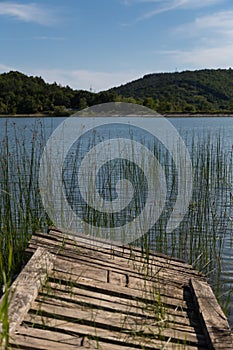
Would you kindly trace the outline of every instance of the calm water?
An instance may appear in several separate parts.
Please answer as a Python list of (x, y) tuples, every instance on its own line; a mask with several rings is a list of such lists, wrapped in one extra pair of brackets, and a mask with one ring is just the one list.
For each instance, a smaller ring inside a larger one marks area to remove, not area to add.
[[(197, 142), (206, 138), (209, 137), (214, 148), (220, 137), (222, 146), (226, 154), (232, 152), (233, 142), (233, 118), (209, 117), (207, 118), (170, 118), (169, 121), (178, 131), (185, 141), (187, 147), (191, 150), (193, 143)], [(21, 137), (26, 142), (30, 142), (33, 134), (35, 138), (35, 131), (38, 126), (42, 128), (46, 135), (47, 140), (54, 129), (66, 118), (60, 117), (53, 118), (49, 117), (40, 119), (36, 118), (0, 118), (0, 142), (3, 140), (6, 128), (6, 121), (7, 123), (8, 134), (10, 140), (15, 140), (15, 131), (19, 140)], [(223, 255), (222, 254), (223, 264), (222, 275), (225, 285), (228, 290), (233, 287), (233, 254), (231, 225), (229, 224), (228, 231), (224, 240)], [(231, 311), (231, 314), (228, 319), (233, 327), (233, 311)], [(12, 141), (12, 152), (15, 146), (14, 141)], [(233, 298), (232, 296), (231, 305), (231, 309), (233, 310)]]

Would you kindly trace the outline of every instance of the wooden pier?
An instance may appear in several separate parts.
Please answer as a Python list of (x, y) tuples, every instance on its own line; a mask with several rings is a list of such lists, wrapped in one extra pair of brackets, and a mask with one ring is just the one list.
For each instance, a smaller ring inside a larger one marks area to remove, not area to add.
[(151, 252), (144, 252), (140, 249), (109, 242), (78, 234), (73, 236), (52, 227), (47, 234), (37, 233), (32, 236), (28, 250), (33, 255), (12, 285), (9, 296), (10, 342), (11, 349), (52, 349), (56, 350), (91, 349), (116, 350), (151, 349), (190, 349), (225, 349), (233, 349), (233, 338), (226, 318), (204, 276), (193, 269), (190, 265), (164, 255)]

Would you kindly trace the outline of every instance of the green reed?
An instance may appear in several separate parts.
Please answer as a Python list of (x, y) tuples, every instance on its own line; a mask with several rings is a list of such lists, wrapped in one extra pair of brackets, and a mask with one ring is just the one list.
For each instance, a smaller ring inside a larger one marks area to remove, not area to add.
[[(194, 142), (194, 136), (190, 151), (190, 155), (192, 160), (193, 172), (193, 196), (186, 214), (178, 228), (168, 235), (165, 230), (167, 219), (166, 214), (162, 215), (154, 231), (150, 240), (155, 250), (180, 258), (193, 265), (194, 268), (206, 274), (213, 288), (218, 299), (226, 311), (227, 307), (232, 296), (232, 291), (230, 288), (229, 293), (224, 293), (224, 282), (221, 277), (224, 240), (230, 238), (230, 219), (232, 208), (231, 192), (232, 184), (232, 152), (228, 152), (223, 149), (220, 134), (216, 137), (215, 141), (211, 140), (210, 136), (204, 135), (205, 136)], [(170, 182), (174, 185), (176, 174), (175, 169), (170, 166)], [(172, 202), (173, 190), (170, 190), (170, 202)]]
[[(42, 229), (46, 224), (48, 220), (44, 212), (39, 193), (38, 184), (38, 173), (40, 157), (44, 146), (44, 131), (41, 124), (36, 123), (33, 128), (30, 141), (24, 131), (12, 128), (10, 134), (6, 123), (5, 137), (0, 144), (0, 255), (2, 263), (2, 269), (8, 272), (8, 258), (11, 248), (13, 251), (11, 269), (8, 273), (13, 276), (25, 262), (26, 256), (24, 252), (31, 234), (34, 230)], [(2, 274), (0, 274), (0, 285), (2, 285), (3, 279)]]
[[(220, 135), (215, 142), (207, 135), (194, 143), (194, 135), (190, 151), (194, 171), (193, 184), (193, 196), (186, 214), (178, 228), (171, 233), (166, 233), (166, 225), (177, 194), (177, 174), (175, 165), (170, 156), (159, 147), (155, 147), (154, 151), (165, 172), (169, 190), (166, 202), (166, 207), (153, 228), (134, 244), (140, 244), (144, 252), (149, 255), (149, 249), (153, 248), (157, 251), (184, 259), (197, 269), (207, 274), (221, 303), (227, 307), (231, 296), (224, 291), (221, 282), (222, 256), (224, 240), (229, 233), (229, 220), (231, 208), (232, 160), (232, 154), (225, 152), (222, 146)], [(45, 129), (42, 124), (36, 123), (33, 127), (30, 143), (23, 131), (19, 133), (16, 127), (13, 134), (9, 135), (7, 124), (4, 139), (0, 144), (0, 251), (2, 270), (0, 277), (0, 286), (10, 280), (20, 270), (26, 259), (24, 252), (32, 232), (46, 228), (51, 223), (44, 210), (40, 197), (38, 179), (40, 160), (45, 144)], [(134, 201), (134, 207), (124, 213), (123, 221), (136, 217), (146, 200), (146, 187), (143, 175), (139, 169), (135, 168), (133, 162), (116, 162), (113, 168), (105, 167), (101, 173), (103, 184), (103, 195), (110, 200), (116, 195), (112, 191), (119, 179), (119, 172), (121, 180), (126, 173), (129, 183), (133, 181), (137, 197)], [(75, 205), (79, 205), (78, 200), (75, 196), (77, 175), (78, 160), (80, 152), (79, 146), (75, 151), (73, 157), (65, 160), (64, 170), (65, 188), (67, 196)], [(89, 207), (85, 211), (84, 220), (97, 225), (96, 234), (101, 236), (101, 226), (114, 227), (116, 221), (120, 222), (119, 216), (96, 215)], [(95, 187), (87, 178), (88, 197), (91, 197)], [(11, 268), (9, 269), (8, 258), (13, 251), (12, 256)], [(141, 229), (144, 233), (143, 221)], [(130, 191), (130, 185), (126, 192)]]

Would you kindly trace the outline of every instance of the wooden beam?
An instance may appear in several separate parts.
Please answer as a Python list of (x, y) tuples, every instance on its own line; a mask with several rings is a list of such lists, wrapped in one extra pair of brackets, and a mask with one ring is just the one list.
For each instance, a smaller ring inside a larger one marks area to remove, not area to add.
[[(10, 288), (9, 299), (8, 298), (9, 305), (8, 314), (10, 325), (9, 330), (10, 334), (16, 330), (23, 320), (26, 314), (30, 308), (32, 303), (35, 299), (41, 286), (45, 283), (48, 273), (52, 270), (54, 263), (56, 257), (45, 249), (41, 248), (38, 248), (32, 257), (17, 278)], [(0, 301), (0, 306), (4, 298), (4, 294)], [(2, 331), (2, 325), (0, 322), (0, 334)]]
[(209, 348), (216, 350), (222, 350), (233, 349), (233, 339), (229, 325), (227, 319), (222, 310), (216, 299), (210, 286), (207, 282), (195, 279), (191, 279), (190, 282), (192, 292), (200, 315), (204, 330), (209, 341)]

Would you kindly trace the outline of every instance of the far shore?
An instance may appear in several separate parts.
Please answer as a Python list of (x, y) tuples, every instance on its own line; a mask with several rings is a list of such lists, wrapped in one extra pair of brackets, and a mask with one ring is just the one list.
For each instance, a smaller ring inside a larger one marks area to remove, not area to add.
[(11, 115), (5, 114), (0, 114), (0, 118), (20, 118), (35, 117), (41, 118), (42, 117), (49, 117), (52, 115), (46, 114), (36, 113), (34, 114), (15, 114)]
[(217, 117), (233, 117), (233, 113), (198, 113), (194, 114), (186, 113), (176, 113), (172, 114), (163, 114), (163, 117), (170, 118), (182, 118), (182, 117), (186, 118), (205, 117), (210, 117), (208, 118)]
[[(194, 114), (190, 113), (173, 113), (171, 114), (167, 113), (165, 114), (161, 114), (162, 117), (169, 118), (201, 118), (205, 117), (209, 118), (218, 117), (233, 117), (233, 113), (198, 113)], [(54, 117), (52, 118), (61, 117), (68, 117), (72, 115), (73, 114), (67, 115), (54, 115), (48, 114), (36, 113), (34, 114), (16, 114), (12, 115), (0, 114), (0, 118), (35, 118)], [(153, 117), (153, 114), (149, 116)]]

